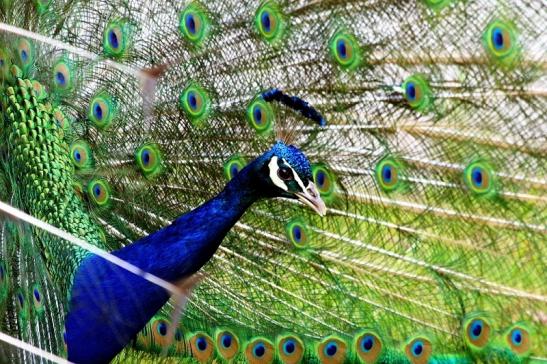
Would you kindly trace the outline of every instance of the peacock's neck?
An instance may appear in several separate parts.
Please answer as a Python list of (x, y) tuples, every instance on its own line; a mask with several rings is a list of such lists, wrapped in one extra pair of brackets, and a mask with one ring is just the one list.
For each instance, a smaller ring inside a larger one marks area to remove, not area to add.
[[(167, 301), (169, 297), (168, 293), (162, 288), (107, 262), (101, 258), (93, 255), (86, 259), (77, 271), (72, 292), (70, 310), (66, 320), (67, 344), (69, 351), (69, 360), (77, 362), (84, 361), (91, 356), (107, 363), (133, 338)], [(115, 255), (167, 281), (175, 282), (196, 272), (211, 258), (228, 232), (251, 204), (261, 197), (252, 173), (253, 168), (245, 168), (217, 196), (195, 209), (177, 218), (172, 224), (133, 243), (113, 253)], [(87, 345), (74, 345), (84, 341)], [(101, 336), (95, 335), (100, 331)]]
[(191, 211), (179, 217), (170, 225), (124, 248), (115, 254), (150, 272), (170, 281), (174, 281), (194, 273), (210, 260), (228, 232), (254, 202), (262, 196), (257, 186), (257, 182), (253, 177), (253, 168), (245, 168), (229, 182), (223, 190), (217, 196)]

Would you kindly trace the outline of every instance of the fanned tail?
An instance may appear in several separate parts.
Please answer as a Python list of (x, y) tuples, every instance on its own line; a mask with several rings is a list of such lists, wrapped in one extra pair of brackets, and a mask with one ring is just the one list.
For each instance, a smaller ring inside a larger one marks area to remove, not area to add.
[[(135, 340), (136, 349), (206, 361), (263, 363), (280, 362), (428, 362), (520, 361), (545, 357), (547, 293), (545, 287), (546, 136), (543, 115), (547, 108), (545, 35), (541, 28), (547, 19), (546, 9), (531, 1), (502, 2), (494, 1), (243, 1), (171, 2), (69, 1), (3, 2), (3, 22), (33, 32), (25, 37), (3, 31), (1, 55), (3, 119), (0, 130), (0, 198), (101, 247), (115, 250), (155, 231), (210, 198), (253, 158), (268, 149), (277, 136), (288, 137), (313, 161), (313, 178), (329, 210), (325, 218), (314, 215), (298, 202), (284, 200), (262, 201), (254, 205), (228, 234), (187, 305), (180, 327), (172, 328), (173, 343), (169, 339), (170, 310), (159, 313)], [(5, 313), (1, 328), (48, 351), (62, 353), (63, 311), (68, 279), (85, 254), (30, 227), (2, 219), (0, 278), (0, 307)], [(52, 125), (44, 135), (59, 144), (54, 159), (39, 159), (42, 145), (27, 143), (21, 124), (32, 112), (48, 114)], [(27, 191), (43, 192), (41, 199), (61, 208), (46, 214)], [(11, 158), (28, 147), (36, 167)], [(275, 89), (301, 101), (273, 102)], [(129, 350), (121, 355), (119, 361), (148, 356)], [(34, 168), (43, 168), (43, 174), (18, 182)], [(53, 163), (62, 163), (62, 177), (55, 177)], [(36, 287), (47, 303), (32, 301)], [(18, 291), (25, 296), (24, 308), (17, 306)], [(321, 117), (327, 123), (323, 128), (315, 124)], [(33, 180), (48, 181), (35, 189)], [(320, 117), (311, 117), (310, 104)]]

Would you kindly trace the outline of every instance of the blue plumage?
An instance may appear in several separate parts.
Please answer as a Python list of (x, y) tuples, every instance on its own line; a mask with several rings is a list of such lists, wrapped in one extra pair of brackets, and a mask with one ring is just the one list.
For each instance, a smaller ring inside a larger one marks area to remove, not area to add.
[[(177, 218), (172, 224), (113, 253), (117, 257), (169, 282), (176, 282), (195, 273), (211, 258), (230, 229), (239, 219), (248, 207), (260, 198), (284, 196), (289, 197), (286, 192), (281, 190), (271, 181), (268, 166), (269, 162), (274, 156), (285, 159), (305, 181), (311, 180), (311, 166), (305, 155), (295, 147), (278, 142), (273, 148), (249, 164), (234, 177), (220, 194), (196, 209)], [(169, 300), (169, 293), (162, 288), (93, 254), (85, 260), (76, 272), (66, 324), (68, 360), (80, 363), (108, 362), (130, 342), (152, 317)]]

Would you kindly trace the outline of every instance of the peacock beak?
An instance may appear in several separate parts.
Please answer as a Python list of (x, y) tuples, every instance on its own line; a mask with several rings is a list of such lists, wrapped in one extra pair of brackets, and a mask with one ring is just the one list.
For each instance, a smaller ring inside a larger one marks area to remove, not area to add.
[(327, 208), (324, 202), (321, 198), (313, 182), (309, 182), (308, 186), (303, 192), (299, 192), (295, 193), (295, 194), (299, 200), (310, 207), (315, 211), (321, 216), (325, 216)]

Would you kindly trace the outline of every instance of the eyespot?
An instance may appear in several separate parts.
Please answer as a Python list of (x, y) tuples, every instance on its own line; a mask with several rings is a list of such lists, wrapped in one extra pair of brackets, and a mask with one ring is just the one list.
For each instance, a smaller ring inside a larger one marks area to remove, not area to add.
[(232, 359), (238, 354), (240, 347), (239, 341), (236, 335), (232, 332), (228, 330), (220, 330), (215, 333), (217, 350), (224, 360), (230, 361)]
[(6, 277), (6, 270), (4, 262), (0, 260), (0, 284), (1, 286), (4, 282)]
[(161, 317), (157, 317), (152, 320), (150, 332), (151, 332), (151, 338), (152, 342), (156, 347), (160, 348), (164, 348), (170, 344), (169, 339), (167, 335), (169, 330), (170, 323)]
[(422, 337), (417, 337), (407, 342), (405, 349), (406, 356), (410, 360), (412, 364), (427, 364), (432, 353), (432, 345), (429, 339)]
[(259, 134), (263, 135), (267, 134), (273, 130), (274, 113), (270, 104), (265, 101), (262, 98), (258, 97), (252, 101), (248, 107), (247, 112), (247, 116), (250, 124)]
[(88, 115), (89, 120), (99, 129), (105, 129), (111, 125), (116, 116), (117, 112), (117, 104), (111, 96), (104, 92), (100, 92), (92, 99), (89, 106)]
[(277, 174), (280, 179), (286, 181), (290, 180), (294, 178), (293, 173), (290, 168), (285, 167), (281, 167), (277, 170)]
[(148, 143), (145, 143), (136, 150), (135, 156), (137, 165), (142, 172), (147, 178), (151, 178), (157, 176), (162, 170), (162, 158), (161, 154), (157, 145)]
[(355, 37), (351, 34), (343, 32), (339, 32), (330, 40), (330, 47), (331, 53), (335, 61), (344, 69), (353, 69), (359, 66), (361, 59), (361, 51), (358, 43)]
[(18, 309), (18, 319), (19, 325), (22, 327), (19, 329), (26, 329), (28, 325), (28, 316), (29, 314), (27, 304), (27, 297), (23, 291), (24, 290), (18, 289), (15, 296), (16, 296), (16, 300)]
[(72, 63), (63, 59), (59, 59), (55, 64), (53, 68), (53, 89), (58, 92), (63, 93), (69, 92), (73, 89), (74, 85), (74, 76), (72, 67)]
[(178, 327), (175, 331), (174, 339), (174, 343), (175, 353), (178, 354), (184, 354), (187, 352), (187, 348), (183, 333), (181, 329)]
[(382, 351), (383, 345), (377, 334), (371, 331), (362, 331), (355, 336), (353, 347), (354, 347), (354, 350), (360, 358), (364, 363), (375, 363)]
[(35, 55), (35, 49), (33, 44), (28, 40), (23, 38), (19, 38), (16, 43), (15, 53), (17, 57), (16, 57), (18, 65), (20, 66), (23, 72), (27, 72), (34, 63)]
[(317, 354), (320, 359), (323, 363), (343, 363), (346, 358), (347, 350), (347, 344), (343, 340), (335, 336), (331, 336), (326, 338), (320, 342), (317, 348)]
[(8, 272), (5, 264), (1, 259), (0, 262), (0, 303), (3, 303), (7, 296), (9, 289), (9, 285)]
[(224, 173), (227, 179), (230, 180), (235, 177), (235, 175), (247, 165), (246, 161), (238, 154), (234, 154), (230, 159), (224, 163)]
[(180, 16), (179, 29), (182, 35), (192, 43), (197, 44), (202, 43), (209, 33), (210, 23), (208, 18), (204, 10), (196, 4), (191, 4), (183, 10)]
[(78, 181), (74, 181), (72, 185), (74, 192), (78, 198), (83, 199), (84, 193), (84, 188), (81, 182)]
[(495, 194), (494, 178), (494, 174), (491, 168), (486, 162), (482, 161), (477, 161), (469, 164), (464, 171), (464, 179), (466, 184), (470, 190), (474, 193), (478, 195), (485, 196)]
[(402, 182), (400, 178), (402, 171), (402, 167), (398, 161), (393, 158), (388, 156), (384, 158), (377, 164), (375, 173), (377, 182), (382, 190), (386, 192), (391, 192), (401, 188), (402, 186)]
[(181, 108), (185, 111), (194, 126), (199, 126), (204, 119), (208, 116), (210, 109), (210, 100), (206, 92), (200, 87), (196, 85), (189, 85), (181, 94), (179, 100), (179, 104)]
[(212, 358), (214, 350), (214, 345), (212, 340), (207, 334), (202, 332), (198, 332), (190, 336), (189, 341), (192, 354), (198, 361), (203, 362), (208, 362)]
[(426, 80), (424, 76), (416, 74), (411, 76), (405, 80), (402, 87), (404, 91), (404, 96), (410, 106), (414, 109), (418, 111), (426, 111), (432, 106), (433, 102), (433, 96), (429, 85)]
[(303, 248), (307, 246), (310, 240), (310, 233), (306, 225), (303, 220), (299, 218), (291, 219), (286, 226), (286, 233), (288, 238), (293, 244), (297, 248)]
[(328, 202), (333, 200), (335, 196), (335, 181), (334, 176), (326, 166), (322, 164), (317, 164), (312, 166), (312, 173), (313, 179), (318, 190), (320, 194), (324, 201)]
[(498, 20), (495, 20), (488, 25), (484, 33), (483, 38), (484, 47), (490, 56), (496, 61), (510, 66), (520, 52), (517, 39), (517, 33), (512, 24)]
[(255, 364), (272, 363), (274, 359), (274, 349), (272, 344), (269, 340), (261, 338), (255, 338), (250, 341), (247, 345), (245, 351), (245, 355), (249, 364)]
[(120, 58), (126, 55), (131, 44), (131, 38), (132, 28), (128, 22), (119, 20), (109, 23), (106, 27), (103, 34), (103, 50), (106, 56), (114, 58)]
[(281, 39), (285, 33), (286, 25), (285, 20), (276, 3), (272, 1), (267, 1), (260, 6), (255, 15), (255, 26), (260, 36), (265, 40), (272, 43)]
[(37, 100), (43, 100), (47, 97), (47, 93), (45, 87), (39, 82), (35, 80), (33, 80), (32, 83), (32, 89)]
[(80, 170), (86, 170), (92, 168), (93, 163), (92, 150), (86, 142), (82, 140), (77, 140), (71, 144), (69, 151), (70, 151), (70, 158), (74, 166)]
[(16, 296), (18, 306), (19, 310), (21, 310), (25, 308), (26, 302), (25, 296), (21, 290), (18, 290)]
[(111, 195), (110, 188), (108, 184), (105, 180), (101, 179), (94, 179), (89, 182), (87, 192), (90, 199), (96, 206), (100, 207), (104, 207), (109, 205), (111, 199)]
[(4, 79), (8, 77), (9, 73), (10, 66), (11, 64), (10, 59), (6, 50), (2, 48), (0, 48), (0, 77)]
[(296, 364), (301, 362), (303, 358), (305, 348), (303, 343), (298, 337), (291, 335), (280, 337), (277, 341), (277, 350), (279, 354), (281, 361), (285, 364)]
[(479, 313), (469, 315), (464, 321), (463, 326), (463, 336), (467, 344), (471, 349), (475, 350), (484, 348), (490, 341), (490, 336), (492, 329), (489, 321), (486, 316)]
[(527, 325), (523, 323), (519, 323), (512, 326), (505, 331), (505, 341), (508, 346), (512, 352), (519, 356), (527, 355), (530, 351), (532, 346), (532, 337), (531, 332)]
[(40, 315), (45, 311), (44, 306), (44, 298), (42, 294), (41, 286), (39, 284), (35, 284), (32, 289), (33, 306), (36, 313), (36, 314)]
[(53, 116), (58, 126), (60, 127), (64, 130), (68, 130), (70, 126), (70, 123), (68, 119), (60, 109), (56, 108), (53, 112)]

